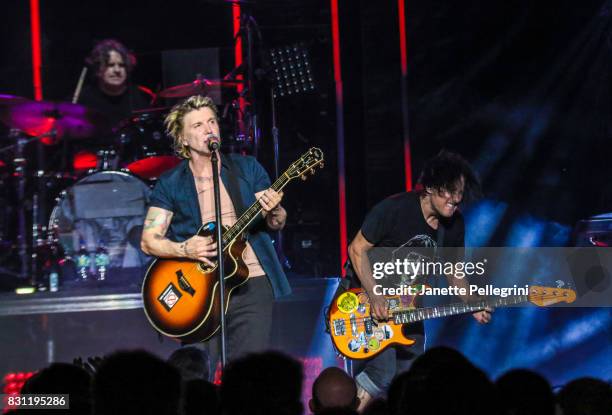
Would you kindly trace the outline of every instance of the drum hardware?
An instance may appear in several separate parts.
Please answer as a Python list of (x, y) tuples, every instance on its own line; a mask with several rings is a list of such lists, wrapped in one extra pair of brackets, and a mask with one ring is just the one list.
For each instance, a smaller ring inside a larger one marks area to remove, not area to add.
[[(44, 245), (45, 240), (41, 237), (46, 234), (46, 230), (39, 222), (39, 197), (38, 193), (34, 193), (32, 197), (32, 249), (30, 271), (32, 276), (38, 276), (40, 271), (38, 260), (39, 262), (39, 251)], [(32, 283), (33, 284), (37, 283), (33, 278)]]
[[(43, 139), (56, 136), (55, 128), (37, 136), (29, 137), (22, 131), (16, 128), (12, 128), (8, 136), (14, 143), (0, 149), (0, 155), (12, 151), (12, 172), (11, 177), (15, 182), (15, 209), (17, 222), (15, 240), (19, 264), (17, 273), (21, 281), (26, 281), (35, 286), (39, 270), (38, 250), (45, 245), (46, 228), (42, 224), (41, 216), (46, 214), (44, 200), (46, 196), (47, 187), (46, 180), (51, 176), (43, 171), (38, 171), (31, 175), (28, 172), (28, 158), (25, 153), (25, 148), (31, 143), (38, 143), (37, 156), (40, 165), (42, 165), (41, 143)], [(27, 232), (28, 212), (30, 210), (31, 226), (31, 232)], [(32, 181), (34, 185), (32, 193), (28, 189)]]
[(249, 7), (244, 7), (241, 12), (240, 25), (238, 33), (233, 41), (238, 42), (239, 35), (246, 53), (246, 87), (248, 90), (249, 103), (248, 110), (248, 116), (244, 120), (249, 122), (241, 132), (249, 131), (252, 137), (253, 149), (252, 155), (257, 158), (261, 137), (261, 130), (259, 126), (259, 105), (257, 101), (256, 78), (255, 55), (255, 35), (259, 43), (259, 47), (262, 48), (262, 35), (258, 25), (254, 17), (250, 12)]
[(99, 163), (97, 170), (109, 170), (117, 168), (117, 152), (113, 149), (103, 149), (96, 152), (98, 157)]
[[(39, 170), (30, 176), (35, 184), (35, 190), (32, 194), (31, 199), (31, 218), (32, 222), (31, 233), (31, 247), (30, 272), (32, 276), (31, 284), (44, 288), (48, 285), (44, 278), (48, 273), (49, 268), (57, 265), (59, 258), (58, 250), (46, 223), (47, 209), (47, 195), (50, 191), (54, 191), (59, 187), (65, 187), (67, 182), (73, 182), (75, 177), (67, 173), (48, 173), (43, 170)], [(40, 276), (44, 277), (41, 282)]]
[(20, 279), (25, 280), (28, 278), (29, 269), (28, 258), (28, 238), (26, 226), (26, 168), (27, 162), (24, 156), (24, 148), (29, 142), (40, 139), (36, 137), (29, 139), (20, 131), (16, 129), (10, 129), (9, 137), (15, 140), (15, 144), (1, 149), (0, 152), (8, 151), (10, 149), (15, 149), (15, 155), (13, 160), (14, 170), (13, 177), (17, 178), (17, 192), (16, 196), (17, 200), (17, 246), (20, 263), (19, 272)]

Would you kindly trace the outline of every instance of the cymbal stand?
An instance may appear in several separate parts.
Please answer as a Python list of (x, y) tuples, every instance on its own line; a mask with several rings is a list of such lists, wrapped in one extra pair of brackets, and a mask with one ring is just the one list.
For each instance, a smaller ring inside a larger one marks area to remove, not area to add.
[(253, 32), (255, 31), (260, 39), (261, 37), (256, 21), (250, 12), (243, 8), (241, 16), (240, 29), (241, 36), (246, 35), (247, 71), (246, 70), (249, 101), (248, 111), (249, 115), (249, 126), (253, 136), (253, 156), (257, 158), (258, 151), (260, 144), (261, 134), (258, 117), (258, 109), (256, 91), (255, 67), (254, 52), (254, 45)]
[[(26, 280), (30, 274), (30, 281), (33, 285), (36, 281), (36, 258), (35, 250), (32, 248), (32, 257), (29, 258), (30, 249), (45, 235), (39, 235), (40, 225), (41, 204), (39, 198), (40, 196), (37, 191), (33, 196), (32, 203), (32, 247), (29, 243), (27, 228), (26, 215), (27, 202), (26, 197), (27, 175), (27, 159), (24, 153), (25, 146), (32, 142), (36, 142), (40, 146), (37, 148), (39, 165), (42, 166), (44, 155), (42, 145), (39, 141), (45, 137), (56, 137), (56, 131), (32, 137), (27, 137), (19, 129), (11, 129), (9, 135), (16, 143), (0, 148), (0, 154), (9, 151), (14, 150), (14, 154), (13, 163), (15, 167), (14, 175), (17, 179), (17, 200), (18, 204), (17, 217), (18, 222), (17, 237), (18, 256), (20, 260), (19, 275), (19, 279)], [(37, 176), (44, 177), (44, 171), (38, 171)], [(40, 182), (36, 186), (40, 186)]]
[[(31, 271), (31, 284), (36, 285), (42, 269), (40, 267), (41, 263), (40, 259), (44, 254), (44, 250), (47, 244), (46, 238), (47, 230), (45, 225), (43, 215), (47, 214), (47, 193), (45, 151), (42, 141), (36, 141), (37, 163), (37, 170), (35, 176), (35, 188), (32, 197), (32, 240)], [(55, 138), (55, 133), (51, 135)]]
[(40, 226), (39, 221), (39, 210), (40, 204), (38, 188), (41, 178), (37, 177), (36, 184), (37, 189), (32, 196), (32, 209), (31, 213), (32, 219), (32, 248), (30, 268), (30, 281), (32, 285), (36, 285), (37, 281), (37, 277), (40, 271), (38, 260), (40, 252), (39, 252), (44, 242), (42, 238), (44, 231)]
[(14, 176), (17, 180), (18, 222), (17, 244), (20, 261), (19, 275), (20, 279), (24, 280), (28, 278), (29, 265), (28, 256), (28, 242), (26, 226), (26, 202), (25, 198), (26, 192), (26, 168), (27, 162), (24, 156), (24, 147), (30, 140), (25, 137), (20, 130), (12, 129), (9, 135), (16, 140), (16, 144), (10, 147), (16, 149), (13, 161), (15, 168)]

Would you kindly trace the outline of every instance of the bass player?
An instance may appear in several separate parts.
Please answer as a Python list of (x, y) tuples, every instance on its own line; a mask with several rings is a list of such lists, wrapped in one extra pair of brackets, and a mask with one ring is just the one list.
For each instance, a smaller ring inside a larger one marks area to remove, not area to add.
[[(464, 247), (464, 220), (458, 208), (463, 199), (465, 193), (469, 194), (478, 189), (478, 180), (468, 163), (459, 155), (444, 151), (427, 162), (419, 179), (423, 190), (402, 193), (389, 197), (376, 205), (367, 215), (361, 228), (349, 246), (349, 255), (351, 267), (358, 279), (351, 282), (360, 285), (369, 296), (372, 316), (379, 321), (388, 320), (387, 303), (383, 296), (375, 295), (374, 287), (376, 283), (367, 255), (373, 247), (410, 247), (433, 248), (437, 246)], [(411, 347), (401, 346), (391, 347), (368, 360), (355, 362), (354, 370), (360, 402), (360, 411), (374, 398), (384, 394), (395, 375), (407, 370), (414, 359), (424, 351), (424, 326), (422, 322), (410, 327), (412, 337), (418, 341)], [(490, 310), (484, 310), (473, 314), (478, 322), (487, 323), (491, 317)], [(466, 281), (447, 276), (449, 285), (462, 286)]]

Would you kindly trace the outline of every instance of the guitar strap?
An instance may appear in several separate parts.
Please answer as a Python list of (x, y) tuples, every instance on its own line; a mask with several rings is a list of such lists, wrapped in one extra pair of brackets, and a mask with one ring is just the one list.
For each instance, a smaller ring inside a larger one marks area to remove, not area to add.
[(236, 216), (240, 217), (246, 210), (242, 197), (239, 184), (237, 179), (237, 175), (239, 172), (239, 170), (233, 159), (229, 156), (222, 156), (228, 166), (228, 193), (233, 204), (236, 212)]
[[(437, 234), (436, 249), (436, 251), (438, 247), (441, 248), (444, 246), (444, 242), (445, 230), (446, 226), (444, 225), (442, 221), (439, 221), (439, 225), (437, 230)], [(435, 256), (437, 256), (437, 252), (435, 252)]]
[[(446, 227), (444, 223), (440, 219), (439, 224), (437, 231), (436, 240), (436, 245), (434, 248), (433, 256), (434, 260), (440, 260), (439, 252), (439, 248), (443, 248), (444, 244), (445, 231)], [(432, 286), (437, 288), (441, 286), (440, 285), (441, 278), (433, 278), (433, 284), (430, 280), (429, 282)]]

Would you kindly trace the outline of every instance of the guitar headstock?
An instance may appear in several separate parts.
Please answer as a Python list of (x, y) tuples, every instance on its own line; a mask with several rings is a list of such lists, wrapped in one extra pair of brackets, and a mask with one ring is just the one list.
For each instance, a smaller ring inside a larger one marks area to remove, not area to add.
[(312, 147), (297, 160), (291, 164), (285, 173), (292, 179), (300, 177), (304, 180), (306, 180), (308, 174), (315, 174), (315, 168), (322, 168), (324, 161), (324, 155), (321, 149), (314, 147)]
[(529, 300), (530, 302), (539, 306), (547, 306), (559, 303), (561, 302), (570, 303), (574, 302), (576, 298), (575, 290), (552, 287), (534, 286), (529, 286)]

